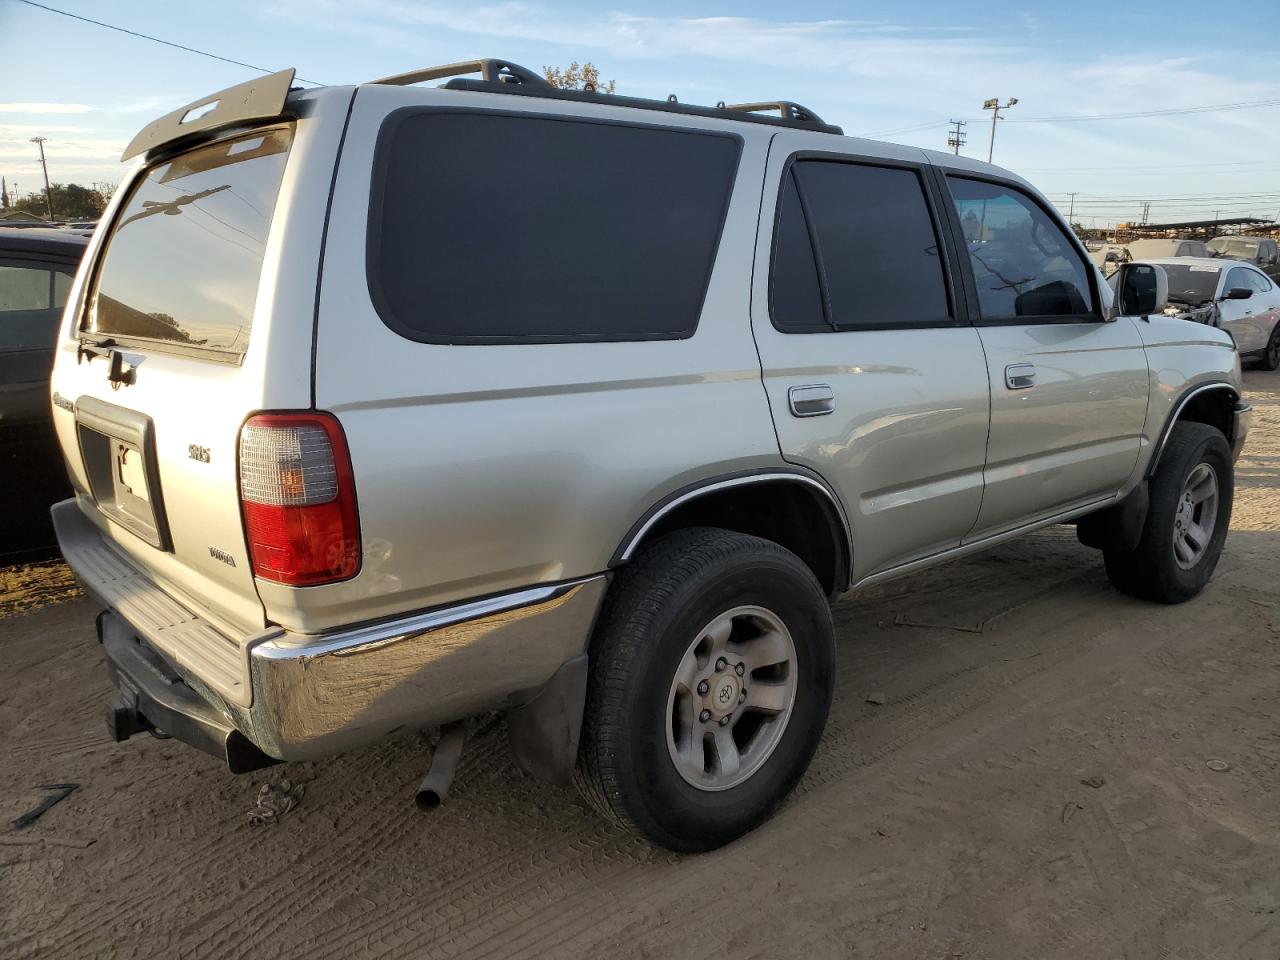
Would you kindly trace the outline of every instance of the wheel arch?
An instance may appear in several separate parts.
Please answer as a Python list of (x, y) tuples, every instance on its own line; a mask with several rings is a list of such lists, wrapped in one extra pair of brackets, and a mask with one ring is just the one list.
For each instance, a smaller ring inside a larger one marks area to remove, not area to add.
[(1197, 384), (1186, 390), (1172, 406), (1172, 410), (1162, 428), (1152, 456), (1144, 473), (1144, 479), (1150, 479), (1157, 469), (1173, 428), (1177, 422), (1198, 422), (1217, 428), (1223, 433), (1229, 445), (1234, 444), (1235, 420), (1234, 413), (1236, 404), (1240, 398), (1239, 390), (1233, 385), (1223, 380)]
[(671, 531), (696, 526), (714, 526), (768, 539), (796, 553), (814, 573), (829, 597), (848, 589), (854, 548), (847, 519), (838, 497), (820, 477), (794, 468), (768, 468), (703, 479), (674, 491), (655, 503), (633, 524), (609, 561), (610, 568), (627, 562), (643, 544)]

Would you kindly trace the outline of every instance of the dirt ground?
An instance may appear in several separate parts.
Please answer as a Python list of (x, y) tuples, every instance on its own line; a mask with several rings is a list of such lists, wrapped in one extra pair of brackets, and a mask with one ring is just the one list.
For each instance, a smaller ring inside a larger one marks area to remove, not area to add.
[[(1107, 585), (1099, 557), (1063, 527), (842, 601), (836, 608), (840, 665), (835, 706), (820, 750), (799, 791), (768, 825), (725, 850), (691, 858), (655, 851), (593, 818), (571, 793), (532, 781), (514, 767), (500, 723), (474, 735), (450, 799), (432, 815), (417, 812), (411, 798), (428, 759), (422, 741), (394, 743), (326, 762), (283, 766), (237, 779), (180, 744), (141, 737), (117, 747), (105, 740), (102, 715), (109, 693), (87, 600), (79, 599), (0, 619), (0, 957), (347, 957), (956, 958), (1216, 958), (1277, 960), (1280, 944), (1280, 373), (1246, 375), (1258, 417), (1240, 468), (1233, 530), (1216, 577), (1203, 596), (1181, 607), (1156, 607), (1122, 597)], [(286, 778), (306, 788), (300, 805), (270, 827), (249, 822), (260, 787)], [(80, 788), (23, 832), (9, 823), (44, 797), (37, 785), (69, 782)]]

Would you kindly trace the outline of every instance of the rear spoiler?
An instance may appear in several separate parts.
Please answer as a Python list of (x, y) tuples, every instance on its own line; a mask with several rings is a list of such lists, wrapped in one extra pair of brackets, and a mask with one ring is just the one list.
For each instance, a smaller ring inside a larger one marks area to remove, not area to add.
[(296, 71), (291, 68), (233, 86), (195, 101), (154, 121), (137, 134), (123, 152), (121, 160), (125, 161), (163, 145), (199, 132), (249, 121), (272, 119), (281, 115)]

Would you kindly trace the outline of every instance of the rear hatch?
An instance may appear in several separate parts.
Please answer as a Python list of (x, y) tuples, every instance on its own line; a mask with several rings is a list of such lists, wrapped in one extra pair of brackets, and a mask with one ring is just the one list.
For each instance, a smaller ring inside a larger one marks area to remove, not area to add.
[[(279, 307), (270, 288), (279, 276), (280, 201), (297, 125), (284, 122), (215, 140), (145, 167), (124, 190), (108, 231), (80, 277), (79, 308), (57, 359), (53, 382), (55, 421), (81, 511), (155, 583), (227, 634), (242, 637), (261, 628), (265, 621), (246, 551), (237, 481), (237, 437), (245, 417), (266, 406), (302, 408), (310, 404), (309, 381), (294, 375), (268, 386), (268, 328)], [(293, 322), (307, 337), (292, 350), (310, 354), (309, 315)]]

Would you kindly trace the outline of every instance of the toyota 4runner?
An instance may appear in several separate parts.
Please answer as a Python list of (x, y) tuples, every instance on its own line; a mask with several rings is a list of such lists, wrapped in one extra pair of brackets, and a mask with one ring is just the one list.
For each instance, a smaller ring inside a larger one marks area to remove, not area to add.
[(833, 690), (835, 648), (828, 602), (846, 590), (910, 573), (1051, 524), (1074, 521), (1119, 590), (1158, 602), (1183, 602), (1203, 589), (1222, 551), (1232, 506), (1233, 464), (1249, 426), (1238, 357), (1225, 332), (1161, 315), (1167, 286), (1158, 266), (1124, 265), (1113, 295), (1062, 218), (1034, 187), (1006, 170), (957, 156), (850, 137), (794, 103), (704, 107), (553, 88), (516, 64), (480, 60), (343, 88), (291, 89), (292, 70), (255, 80), (185, 107), (143, 129), (125, 153), (131, 165), (71, 288), (52, 381), (52, 411), (75, 494), (52, 511), (64, 555), (104, 610), (97, 625), (118, 697), (108, 720), (117, 741), (154, 727), (224, 759), (232, 771), (342, 752), (400, 732), (446, 725), (425, 799), (441, 796), (460, 746), (459, 719), (504, 710), (515, 757), (539, 776), (578, 783), (590, 804), (657, 844), (684, 851), (716, 848), (762, 822), (800, 778), (820, 739)]

